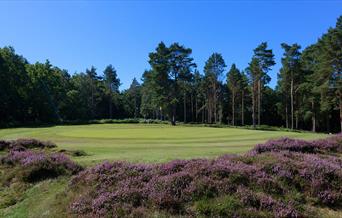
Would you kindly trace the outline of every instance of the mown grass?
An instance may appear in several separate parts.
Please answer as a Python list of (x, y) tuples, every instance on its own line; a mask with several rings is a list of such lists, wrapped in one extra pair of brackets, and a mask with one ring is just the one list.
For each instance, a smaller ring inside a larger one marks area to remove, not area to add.
[(134, 162), (164, 162), (175, 159), (208, 158), (214, 157), (226, 153), (243, 153), (252, 148), (255, 144), (264, 142), (268, 140), (285, 136), (294, 138), (311, 139), (326, 137), (325, 134), (306, 133), (282, 131), (273, 131), (253, 130), (234, 128), (219, 128), (192, 126), (186, 125), (173, 126), (162, 124), (93, 124), (89, 125), (56, 126), (39, 128), (13, 128), (0, 130), (0, 139), (35, 138), (43, 140), (49, 140), (56, 143), (59, 149), (72, 150), (84, 150), (89, 155), (73, 158), (83, 164), (89, 165), (106, 160), (124, 160)]

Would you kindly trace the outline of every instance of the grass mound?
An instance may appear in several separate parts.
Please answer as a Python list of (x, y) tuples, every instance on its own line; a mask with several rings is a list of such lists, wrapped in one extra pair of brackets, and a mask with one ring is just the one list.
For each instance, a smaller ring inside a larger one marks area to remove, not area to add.
[(75, 174), (82, 170), (82, 167), (71, 161), (68, 157), (61, 153), (54, 153), (28, 149), (20, 144), (20, 148), (17, 142), (13, 142), (14, 146), (10, 149), (6, 155), (0, 157), (0, 209), (13, 205), (20, 201), (24, 196), (22, 194), (36, 183), (44, 180), (56, 178), (62, 176), (70, 176)]
[(162, 164), (133, 164), (125, 162), (105, 162), (94, 167), (84, 170), (72, 179), (70, 186), (69, 194), (74, 197), (70, 206), (71, 212), (78, 216), (101, 217), (105, 216), (114, 217), (147, 217), (158, 212), (167, 216), (177, 215), (192, 216), (240, 217), (315, 217), (315, 211), (308, 209), (307, 205), (321, 206), (332, 208), (340, 208), (342, 203), (342, 169), (341, 150), (342, 134), (327, 139), (310, 142), (299, 140), (281, 139), (256, 146), (251, 152), (244, 156), (226, 155), (213, 160), (202, 159), (188, 160), (177, 160)]

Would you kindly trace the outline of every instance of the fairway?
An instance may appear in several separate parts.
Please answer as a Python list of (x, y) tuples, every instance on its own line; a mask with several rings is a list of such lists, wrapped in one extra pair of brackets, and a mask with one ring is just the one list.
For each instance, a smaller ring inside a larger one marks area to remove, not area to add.
[(163, 162), (175, 159), (204, 158), (208, 158), (227, 153), (242, 153), (247, 151), (252, 148), (255, 144), (265, 142), (266, 140), (286, 136), (294, 138), (311, 139), (326, 137), (324, 134), (302, 133), (279, 131), (269, 131), (251, 130), (235, 128), (221, 128), (186, 126), (173, 126), (161, 124), (96, 124), (92, 125), (59, 126), (39, 128), (20, 128), (4, 129), (0, 130), (0, 139), (35, 138), (43, 140), (50, 140), (56, 143), (59, 149), (76, 150), (84, 150), (89, 155), (81, 157), (73, 158), (83, 164), (88, 164), (97, 163), (106, 160), (123, 160), (135, 162)]

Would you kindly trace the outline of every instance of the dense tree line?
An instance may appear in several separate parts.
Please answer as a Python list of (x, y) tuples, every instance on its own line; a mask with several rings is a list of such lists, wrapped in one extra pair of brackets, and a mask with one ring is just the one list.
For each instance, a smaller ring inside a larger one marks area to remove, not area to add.
[(293, 129), (305, 129), (315, 131), (339, 132), (342, 127), (342, 16), (338, 18), (335, 28), (330, 28), (313, 44), (302, 50), (300, 45), (281, 43), (284, 52), (281, 61), (282, 67), (278, 74), (278, 82), (275, 90), (267, 86), (271, 79), (268, 73), (275, 64), (273, 51), (268, 47), (267, 42), (263, 42), (255, 48), (250, 62), (245, 69), (238, 69), (234, 63), (228, 69), (221, 54), (213, 53), (206, 62), (202, 74), (191, 56), (192, 50), (176, 42), (168, 46), (161, 42), (154, 51), (149, 54), (149, 62), (151, 69), (143, 72), (141, 85), (135, 77), (129, 88), (123, 91), (118, 90), (121, 84), (114, 67), (110, 64), (100, 73), (98, 69), (91, 67), (82, 72), (71, 75), (66, 71), (50, 64), (50, 62), (30, 64), (25, 58), (17, 54), (12, 47), (0, 48), (0, 125), (5, 126), (19, 124), (55, 123), (68, 120), (77, 120), (137, 118), (170, 120), (173, 125), (177, 121), (203, 123), (225, 123), (233, 125), (269, 125), (282, 126)]

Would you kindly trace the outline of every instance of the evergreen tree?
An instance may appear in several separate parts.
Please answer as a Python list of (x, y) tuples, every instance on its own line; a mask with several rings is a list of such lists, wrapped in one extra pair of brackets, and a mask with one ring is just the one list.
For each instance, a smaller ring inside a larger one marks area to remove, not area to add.
[(207, 96), (206, 103), (208, 114), (208, 120), (207, 118), (208, 123), (217, 122), (218, 118), (217, 113), (219, 93), (220, 91), (220, 83), (219, 81), (225, 69), (226, 65), (224, 60), (221, 54), (217, 53), (213, 53), (206, 62), (205, 64), (204, 71), (205, 75), (204, 78), (207, 88)]
[(86, 74), (89, 82), (90, 88), (90, 100), (88, 104), (91, 112), (91, 118), (94, 119), (95, 115), (95, 101), (96, 83), (98, 78), (96, 70), (96, 68), (92, 66), (90, 69), (86, 69)]
[(249, 64), (249, 67), (246, 69), (248, 74), (251, 87), (252, 99), (252, 120), (253, 128), (257, 127), (256, 126), (256, 108), (258, 100), (257, 98), (259, 89), (258, 89), (260, 82), (259, 84), (260, 78), (261, 73), (262, 75), (262, 71), (260, 67), (259, 59), (255, 58), (252, 58), (252, 60)]
[(126, 109), (129, 111), (133, 111), (129, 113), (131, 117), (132, 117), (136, 118), (140, 116), (140, 112), (141, 96), (141, 86), (138, 81), (134, 78), (128, 90), (127, 91), (127, 95), (126, 97), (128, 101), (129, 106), (130, 107)]
[[(291, 129), (295, 128), (294, 127), (294, 103), (295, 95), (298, 91), (298, 87), (303, 81), (303, 74), (301, 70), (300, 62), (301, 54), (299, 50), (301, 47), (297, 44), (289, 45), (285, 43), (280, 44), (284, 50), (282, 61), (282, 67), (280, 71), (280, 74), (278, 78), (278, 83), (281, 83), (282, 91), (286, 93), (284, 97), (290, 96), (291, 121)], [(296, 129), (298, 126), (298, 112), (299, 108), (297, 108), (296, 125)], [(285, 106), (287, 109), (287, 103), (285, 100)], [(287, 118), (287, 110), (286, 113), (286, 120)]]
[(241, 93), (241, 124), (242, 126), (245, 125), (245, 101), (246, 95), (248, 92), (248, 80), (247, 76), (243, 71), (241, 74), (241, 77), (239, 81), (239, 85)]
[(227, 74), (227, 83), (228, 87), (231, 92), (232, 106), (232, 124), (234, 127), (235, 123), (235, 100), (240, 89), (240, 83), (242, 78), (239, 70), (237, 69), (235, 64), (233, 64)]
[(269, 77), (268, 72), (275, 63), (274, 59), (274, 55), (271, 49), (267, 49), (267, 42), (262, 42), (258, 47), (254, 49), (254, 53), (253, 58), (257, 59), (258, 61), (259, 66), (259, 70), (257, 70), (258, 74), (256, 75), (257, 81), (257, 94), (258, 114), (258, 125), (262, 124), (261, 123), (262, 97), (262, 92), (265, 84), (269, 83), (271, 78)]
[(160, 103), (160, 107), (167, 108), (172, 125), (175, 125), (176, 121), (176, 109), (179, 102), (180, 83), (188, 80), (191, 76), (191, 72), (192, 68), (196, 66), (193, 62), (193, 58), (190, 57), (192, 50), (176, 43), (172, 44), (169, 48), (165, 46), (165, 44), (161, 42), (158, 46), (155, 52), (150, 53), (150, 58), (149, 62), (152, 68), (151, 78), (153, 81), (151, 88), (153, 88), (158, 96), (158, 102)]
[(115, 69), (112, 65), (109, 65), (105, 68), (104, 73), (104, 78), (103, 78), (105, 85), (108, 95), (109, 114), (109, 118), (112, 119), (112, 115), (113, 109), (112, 111), (113, 97), (113, 93), (119, 93), (120, 81), (117, 75), (117, 73)]

